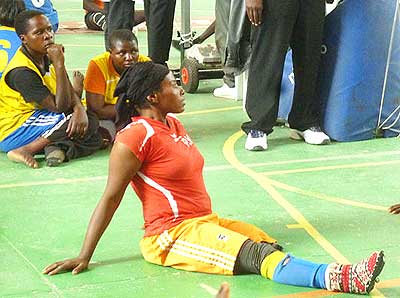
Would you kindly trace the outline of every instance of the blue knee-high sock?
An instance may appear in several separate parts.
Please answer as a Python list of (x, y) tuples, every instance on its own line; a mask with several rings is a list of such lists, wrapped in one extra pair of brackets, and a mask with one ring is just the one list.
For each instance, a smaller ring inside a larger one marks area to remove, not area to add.
[(303, 286), (317, 288), (321, 288), (326, 289), (325, 280), (325, 274), (328, 264), (318, 264), (301, 259), (295, 257), (289, 254), (276, 266), (274, 273), (273, 280), (280, 283), (298, 286)]

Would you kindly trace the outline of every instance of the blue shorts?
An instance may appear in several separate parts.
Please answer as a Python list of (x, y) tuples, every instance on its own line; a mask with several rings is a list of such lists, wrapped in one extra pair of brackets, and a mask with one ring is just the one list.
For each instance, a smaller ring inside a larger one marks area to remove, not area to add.
[(51, 112), (44, 110), (37, 110), (24, 122), (22, 126), (5, 138), (0, 144), (0, 151), (7, 152), (23, 146), (28, 144), (41, 137), (48, 138), (52, 133), (63, 125), (67, 119), (63, 113), (59, 113)]

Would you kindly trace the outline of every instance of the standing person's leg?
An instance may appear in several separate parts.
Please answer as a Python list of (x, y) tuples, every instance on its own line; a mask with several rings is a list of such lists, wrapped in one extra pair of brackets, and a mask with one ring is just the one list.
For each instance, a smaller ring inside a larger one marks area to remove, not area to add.
[[(221, 57), (222, 68), (224, 68), (224, 64), (226, 59), (226, 49), (227, 39), (229, 27), (229, 22), (230, 12), (231, 0), (220, 0), (215, 2), (215, 40), (216, 46)], [(235, 77), (233, 72), (224, 69), (224, 75), (223, 78), (224, 86), (217, 88), (213, 91), (213, 95), (219, 97), (235, 98)]]
[(144, 3), (147, 28), (148, 50), (148, 55), (155, 63), (164, 64), (168, 61), (173, 31), (173, 23), (176, 0), (145, 0)]
[(295, 78), (295, 88), (292, 108), (288, 119), (291, 127), (301, 130), (309, 129), (307, 128), (319, 125), (319, 121), (320, 101), (316, 94), (317, 88), (317, 79), (320, 61), (323, 30), (323, 25), (325, 13), (325, 0), (301, 0), (298, 19), (294, 27), (293, 35), (291, 44), (293, 59), (293, 63)]
[(110, 3), (105, 2), (104, 8), (107, 18), (107, 24), (105, 30), (105, 46), (107, 50), (109, 48), (108, 37), (111, 32), (117, 29), (125, 29), (132, 30), (134, 23), (134, 2), (130, 0), (110, 0)]
[(307, 143), (316, 145), (327, 144), (330, 142), (329, 137), (320, 130), (320, 115), (321, 105), (320, 100), (317, 94), (317, 78), (320, 64), (321, 48), (323, 32), (323, 25), (325, 13), (325, 0), (301, 0), (299, 14), (297, 21), (295, 25), (291, 44), (293, 56), (295, 87), (292, 108), (288, 120), (291, 129), (291, 137), (295, 139), (304, 139)]
[[(247, 88), (246, 103), (245, 105), (250, 121), (242, 124), (242, 128), (248, 135), (248, 140), (245, 147), (249, 150), (264, 150), (267, 148), (265, 135), (271, 133), (277, 117), (279, 99), (284, 60), (292, 33), (293, 26), (296, 21), (299, 6), (298, 1), (284, 0), (264, 0), (264, 6), (261, 26), (253, 27), (254, 33), (254, 39), (250, 64)], [(258, 149), (257, 140), (263, 139), (264, 144), (260, 144)]]
[[(229, 22), (230, 12), (231, 0), (222, 0), (216, 1), (215, 8), (215, 15), (216, 19), (215, 28), (215, 42), (218, 50), (221, 56), (222, 63), (224, 63), (226, 54), (226, 46), (227, 38), (229, 27)], [(226, 85), (231, 88), (235, 86), (234, 74), (225, 72), (223, 80)]]

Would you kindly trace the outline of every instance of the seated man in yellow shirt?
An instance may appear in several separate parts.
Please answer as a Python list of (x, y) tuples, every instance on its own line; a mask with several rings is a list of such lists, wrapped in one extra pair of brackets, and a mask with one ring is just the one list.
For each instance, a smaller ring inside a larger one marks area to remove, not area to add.
[(89, 63), (85, 76), (84, 87), (86, 94), (87, 107), (89, 111), (93, 111), (100, 120), (100, 127), (106, 129), (109, 134), (110, 140), (113, 140), (116, 133), (116, 129), (114, 123), (116, 114), (115, 105), (118, 97), (114, 97), (114, 91), (121, 75), (123, 71), (134, 63), (150, 61), (150, 58), (139, 54), (138, 45), (138, 41), (136, 37), (130, 30), (124, 29), (120, 29), (112, 32), (109, 38), (110, 43), (110, 47), (108, 51), (93, 58)]

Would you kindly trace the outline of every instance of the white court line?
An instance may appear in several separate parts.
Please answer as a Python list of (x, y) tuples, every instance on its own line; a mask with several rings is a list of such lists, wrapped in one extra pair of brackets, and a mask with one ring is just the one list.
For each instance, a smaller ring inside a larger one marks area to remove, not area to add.
[(49, 279), (45, 277), (45, 276), (18, 248), (13, 245), (8, 238), (3, 235), (1, 235), (2, 238), (6, 240), (6, 241), (14, 250), (19, 256), (23, 258), (26, 263), (31, 267), (32, 267), (34, 271), (38, 274), (40, 278), (46, 285), (50, 287), (52, 293), (57, 295), (55, 296), (60, 297), (64, 297), (61, 291), (55, 284), (51, 283)]
[(214, 296), (218, 293), (218, 290), (213, 288), (213, 287), (210, 286), (203, 283), (199, 284), (199, 286), (205, 290), (210, 294)]

